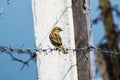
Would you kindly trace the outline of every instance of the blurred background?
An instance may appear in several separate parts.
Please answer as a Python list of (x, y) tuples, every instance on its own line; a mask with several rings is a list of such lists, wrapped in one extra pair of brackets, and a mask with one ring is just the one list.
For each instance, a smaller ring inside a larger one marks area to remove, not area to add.
[[(27, 48), (31, 49), (35, 48), (35, 42), (34, 35), (33, 22), (32, 11), (31, 0), (0, 0), (0, 46), (10, 46), (13, 48)], [(102, 49), (119, 52), (119, 45), (120, 47), (119, 40), (120, 35), (119, 37), (120, 31), (119, 32), (120, 24), (120, 4), (119, 6), (120, 0), (90, 0), (91, 8), (91, 17), (93, 30), (94, 46)], [(11, 57), (8, 54), (0, 53), (0, 80), (37, 80), (37, 72), (36, 61), (30, 61), (29, 66), (25, 66), (23, 70), (21, 72), (21, 66), (22, 68), (23, 64), (13, 61), (11, 61)], [(98, 52), (95, 53), (98, 53), (94, 56), (96, 56), (96, 76), (97, 80), (120, 80), (120, 59), (117, 57), (109, 57), (102, 54)], [(21, 54), (21, 55), (14, 54), (17, 58), (21, 58), (24, 60), (30, 59), (29, 58), (29, 56), (25, 54)]]
[[(94, 44), (95, 46), (100, 48), (104, 50), (114, 51), (115, 52), (119, 52), (120, 42), (120, 4), (119, 6), (120, 1), (118, 0), (91, 0), (91, 15), (93, 24), (92, 27), (93, 25), (93, 30)], [(114, 55), (108, 56), (104, 55), (99, 52), (95, 52), (97, 53), (96, 58), (96, 71), (97, 75), (96, 76), (98, 80), (120, 80), (120, 58), (113, 56)]]

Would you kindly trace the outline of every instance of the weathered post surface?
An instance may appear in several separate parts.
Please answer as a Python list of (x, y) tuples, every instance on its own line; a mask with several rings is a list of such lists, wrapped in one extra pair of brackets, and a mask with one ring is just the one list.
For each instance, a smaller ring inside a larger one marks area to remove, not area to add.
[[(72, 49), (84, 47), (88, 45), (93, 45), (92, 40), (91, 30), (90, 11), (89, 0), (45, 0), (32, 0), (32, 4), (34, 23), (35, 38), (36, 44), (36, 48), (41, 49), (46, 49), (48, 50), (43, 52), (44, 51), (37, 52), (37, 58), (38, 76), (38, 80), (95, 80), (95, 72), (94, 74), (95, 68), (94, 60), (93, 53), (93, 52), (94, 51), (85, 53), (77, 51), (77, 53), (73, 52), (72, 50), (68, 50), (68, 53), (70, 54), (62, 54), (62, 52), (59, 53), (59, 51), (50, 51), (47, 49), (51, 48), (53, 49), (55, 47), (50, 43), (49, 36), (49, 35), (52, 29), (56, 26), (58, 26), (62, 28), (64, 30), (60, 34), (62, 38), (64, 47), (68, 49)], [(85, 55), (88, 59), (87, 63), (83, 60), (84, 59), (80, 60), (83, 54), (87, 54)]]
[[(74, 35), (73, 22), (72, 5), (71, 0), (32, 0), (33, 17), (34, 19), (34, 28), (35, 34), (36, 48), (43, 49), (53, 48), (55, 47), (51, 44), (49, 39), (49, 35), (52, 29), (56, 26), (58, 26), (62, 28), (63, 30), (60, 34), (62, 38), (64, 47), (69, 49), (73, 49), (75, 48)], [(62, 52), (59, 53), (59, 51), (48, 51), (47, 53), (43, 52), (38, 52), (37, 55), (37, 60), (38, 76), (38, 80), (78, 80), (77, 77), (76, 59), (76, 54), (73, 54), (73, 52), (69, 50), (68, 53), (70, 54), (62, 54)]]
[[(90, 0), (72, 0), (72, 4), (73, 18), (74, 27), (75, 37), (75, 47), (78, 48), (82, 47), (82, 48), (90, 45), (93, 46), (92, 30), (91, 20), (90, 15)], [(92, 51), (88, 51), (90, 50), (83, 52), (78, 51), (77, 53), (76, 51), (77, 66), (78, 80), (95, 80), (95, 65), (94, 52)], [(88, 60), (86, 62), (85, 58), (86, 56)]]

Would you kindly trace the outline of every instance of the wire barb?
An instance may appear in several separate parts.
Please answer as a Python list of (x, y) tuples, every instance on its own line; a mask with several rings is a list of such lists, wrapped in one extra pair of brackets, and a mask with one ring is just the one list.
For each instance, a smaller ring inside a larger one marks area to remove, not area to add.
[[(41, 53), (39, 54), (44, 54), (44, 56), (48, 55), (49, 53), (53, 54), (53, 51), (58, 51), (58, 55), (59, 53), (60, 55), (61, 49), (57, 48), (59, 49), (53, 48), (53, 49), (50, 47), (49, 47), (45, 49), (40, 48), (42, 49), (26, 49), (18, 48), (14, 48), (9, 45), (9, 47), (1, 46), (0, 47), (0, 53), (6, 53), (10, 55), (13, 61), (15, 61), (19, 62), (23, 64), (23, 67), (20, 69), (22, 70), (26, 64), (27, 66), (31, 60), (36, 59), (36, 52)], [(114, 56), (120, 57), (120, 53), (119, 53), (115, 51), (111, 51), (104, 49), (96, 48), (92, 46), (89, 45), (84, 47), (72, 49), (70, 48), (66, 48), (66, 50), (68, 53), (71, 52), (74, 54), (75, 52), (79, 52), (84, 54), (83, 55), (80, 60), (83, 58), (87, 59), (86, 60), (87, 62), (88, 59), (85, 55), (89, 53), (91, 51), (98, 52), (96, 51), (101, 52), (101, 54), (111, 57)], [(12, 53), (25, 54), (27, 54), (31, 57), (26, 61), (22, 60), (15, 57)]]

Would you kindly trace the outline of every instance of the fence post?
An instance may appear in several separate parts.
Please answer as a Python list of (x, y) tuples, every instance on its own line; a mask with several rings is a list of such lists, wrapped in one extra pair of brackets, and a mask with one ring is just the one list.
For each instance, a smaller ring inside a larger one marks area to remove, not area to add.
[[(40, 49), (44, 49), (53, 48), (55, 47), (50, 43), (49, 36), (50, 33), (55, 26), (58, 26), (62, 28), (63, 30), (60, 34), (62, 38), (64, 47), (69, 49), (73, 49), (75, 48), (74, 33), (73, 22), (72, 5), (72, 1), (70, 0), (32, 0), (33, 17), (34, 19), (34, 30), (35, 34), (36, 48)], [(59, 51), (52, 51), (38, 52), (37, 55), (37, 60), (38, 76), (38, 80), (78, 80), (77, 72), (76, 59), (76, 54), (74, 54), (74, 52), (69, 50), (68, 53), (70, 54), (62, 54), (62, 52), (59, 53)]]
[[(72, 0), (72, 4), (73, 16), (74, 27), (75, 37), (75, 44), (76, 48), (78, 48), (87, 46), (91, 45), (93, 46), (92, 32), (92, 28), (90, 14), (90, 0)], [(88, 52), (76, 52), (77, 64), (78, 80), (95, 80), (95, 62), (94, 55), (93, 53), (95, 52), (91, 51), (90, 52), (86, 51)], [(84, 59), (88, 58), (87, 59), (87, 60)], [(83, 56), (84, 55), (86, 56)]]
[[(54, 48), (54, 46), (50, 43), (49, 36), (50, 33), (55, 26), (58, 26), (62, 28), (64, 30), (60, 34), (63, 40), (64, 47), (68, 49), (71, 49), (84, 47), (89, 45), (93, 45), (92, 34), (91, 30), (90, 11), (90, 5), (89, 0), (48, 0), (50, 1), (44, 0), (32, 0), (32, 4), (34, 23), (34, 27), (36, 44), (36, 48), (43, 49)], [(89, 51), (82, 53), (84, 52), (79, 52), (79, 51), (75, 53), (69, 50), (68, 51), (69, 54), (62, 54), (62, 52), (59, 53), (59, 51), (46, 51), (37, 53), (37, 58), (38, 76), (38, 80), (92, 80), (90, 79), (95, 80), (95, 67), (94, 60), (93, 51), (87, 52)], [(82, 56), (84, 55), (85, 53), (85, 56)]]

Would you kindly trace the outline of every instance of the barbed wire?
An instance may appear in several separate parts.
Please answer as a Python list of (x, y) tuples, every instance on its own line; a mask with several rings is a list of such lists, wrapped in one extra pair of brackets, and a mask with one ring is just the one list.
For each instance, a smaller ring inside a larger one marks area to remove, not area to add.
[[(41, 54), (48, 55), (49, 53), (54, 54), (51, 52), (55, 51), (58, 51), (60, 55), (61, 49), (57, 48), (49, 48), (51, 47), (44, 49), (40, 48), (42, 49), (35, 49), (37, 48), (33, 49), (29, 49), (25, 48), (27, 49), (19, 48), (14, 48), (10, 46), (9, 47), (1, 46), (0, 47), (0, 53), (6, 53), (10, 55), (13, 61), (16, 61), (22, 63), (23, 65), (21, 69), (22, 70), (25, 66), (25, 65), (29, 66), (29, 62), (34, 59), (36, 59), (36, 52), (40, 53)], [(89, 45), (84, 47), (72, 49), (70, 48), (66, 48), (66, 51), (70, 52), (68, 51), (70, 51), (74, 53), (75, 52), (81, 52), (86, 54), (87, 53), (91, 51), (95, 51), (96, 53), (96, 51), (101, 52), (101, 54), (108, 56), (111, 56), (109, 57), (114, 56), (120, 57), (120, 53), (115, 51), (110, 51), (106, 49), (95, 48), (95, 47)], [(27, 54), (31, 57), (29, 59), (25, 61), (17, 58), (13, 55), (13, 53), (22, 54)], [(81, 56), (84, 57), (84, 56), (85, 55)], [(86, 57), (85, 57), (86, 59), (88, 58)]]

